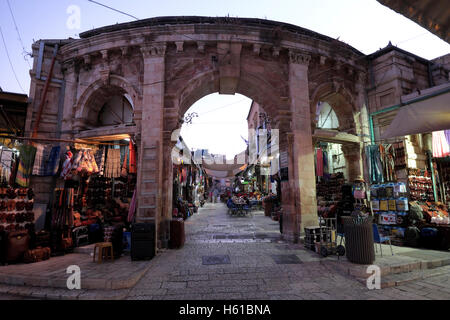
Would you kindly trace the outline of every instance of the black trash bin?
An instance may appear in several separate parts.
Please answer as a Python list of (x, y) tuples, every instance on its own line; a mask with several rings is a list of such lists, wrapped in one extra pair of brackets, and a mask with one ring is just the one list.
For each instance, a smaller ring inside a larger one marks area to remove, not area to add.
[(372, 264), (375, 260), (374, 240), (373, 235), (373, 229), (372, 225), (373, 221), (372, 217), (364, 218), (342, 217), (341, 216), (344, 227), (346, 256), (349, 261), (359, 264)]

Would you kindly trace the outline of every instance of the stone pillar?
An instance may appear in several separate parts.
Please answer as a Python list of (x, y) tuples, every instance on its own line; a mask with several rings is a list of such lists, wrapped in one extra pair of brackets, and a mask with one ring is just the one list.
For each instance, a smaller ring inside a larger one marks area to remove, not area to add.
[(348, 178), (347, 176), (349, 182), (353, 182), (357, 177), (363, 177), (363, 166), (361, 154), (362, 149), (362, 145), (359, 143), (350, 144), (342, 145), (342, 150), (344, 154), (345, 159), (348, 170)]
[(357, 81), (355, 87), (357, 93), (357, 97), (356, 101), (359, 111), (360, 131), (357, 131), (357, 134), (361, 136), (362, 147), (362, 155), (360, 159), (362, 170), (361, 174), (363, 175), (365, 181), (369, 183), (370, 179), (367, 163), (365, 159), (365, 152), (364, 147), (371, 143), (370, 135), (369, 120), (368, 98), (365, 91), (367, 79), (367, 74), (364, 72), (357, 72)]
[(159, 241), (162, 204), (162, 193), (163, 189), (162, 180), (163, 168), (162, 141), (163, 119), (164, 93), (165, 67), (165, 57), (166, 44), (146, 44), (141, 47), (144, 65), (142, 113), (140, 140), (140, 149), (138, 155), (138, 175), (137, 180), (138, 190), (136, 222), (154, 222), (156, 226), (156, 235), (155, 244), (160, 247)]
[(309, 97), (308, 78), (308, 65), (310, 60), (310, 56), (297, 51), (290, 51), (289, 56), (290, 60), (289, 65), (289, 83), (292, 120), (291, 125), (292, 132), (288, 137), (289, 179), (290, 198), (286, 208), (290, 212), (286, 212), (286, 224), (283, 219), (283, 228), (286, 232), (286, 239), (297, 241), (299, 236), (303, 231), (304, 227), (318, 224), (316, 196), (316, 189), (314, 167), (314, 156), (312, 140)]
[(170, 238), (170, 220), (172, 219), (173, 201), (173, 164), (171, 156), (172, 150), (176, 143), (176, 141), (171, 141), (172, 131), (163, 131), (163, 158), (162, 197), (162, 202), (161, 219), (160, 226), (161, 230), (160, 234), (161, 246), (164, 248), (168, 248), (168, 242)]

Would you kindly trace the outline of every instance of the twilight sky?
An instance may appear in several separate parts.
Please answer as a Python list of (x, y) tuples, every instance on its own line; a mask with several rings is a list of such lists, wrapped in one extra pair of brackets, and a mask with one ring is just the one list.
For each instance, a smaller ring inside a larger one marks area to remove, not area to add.
[[(373, 0), (244, 0), (188, 0), (130, 0), (126, 1), (114, 0), (97, 0), (99, 2), (127, 13), (140, 19), (161, 16), (195, 15), (204, 16), (225, 16), (259, 18), (279, 21), (294, 24), (343, 41), (364, 53), (369, 54), (387, 45), (389, 41), (401, 48), (427, 59), (431, 59), (450, 53), (450, 45), (408, 19)], [(29, 71), (32, 59), (25, 60), (26, 52), (30, 52), (32, 42), (41, 39), (66, 38), (70, 37), (77, 38), (79, 33), (90, 29), (112, 24), (136, 20), (131, 17), (111, 10), (86, 0), (0, 0), (0, 27), (4, 38), (0, 42), (0, 87), (5, 91), (29, 94)], [(205, 148), (217, 153), (223, 153), (231, 156), (245, 149), (245, 144), (240, 136), (247, 136), (246, 118), (250, 105), (250, 100), (240, 95), (224, 96), (213, 94), (199, 101), (188, 112), (198, 111), (199, 115), (190, 126), (182, 128), (182, 135), (190, 148)], [(73, 4), (80, 9), (80, 28), (70, 28), (67, 24), (70, 14), (68, 10)], [(9, 63), (4, 43), (7, 48), (12, 65), (16, 74), (17, 81)], [(11, 13), (11, 8), (20, 36), (19, 38)]]

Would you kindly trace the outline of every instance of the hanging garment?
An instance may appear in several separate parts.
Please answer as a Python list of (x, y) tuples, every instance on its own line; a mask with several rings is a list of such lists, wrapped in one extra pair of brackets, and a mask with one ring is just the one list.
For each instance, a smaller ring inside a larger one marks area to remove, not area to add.
[(120, 149), (113, 149), (109, 148), (108, 151), (105, 168), (105, 177), (110, 178), (116, 178), (120, 177), (121, 166), (120, 165)]
[(132, 199), (130, 203), (128, 215), (128, 219), (127, 221), (131, 223), (131, 221), (132, 223), (134, 218), (136, 207), (136, 188), (135, 188)]
[(10, 179), (12, 166), (13, 164), (13, 155), (11, 150), (8, 150), (2, 149), (0, 161), (2, 170), (2, 177), (1, 182), (8, 182)]
[(36, 149), (37, 148), (33, 167), (33, 171), (32, 174), (34, 175), (43, 176), (47, 175), (46, 170), (50, 157), (51, 153), (53, 149), (51, 145), (45, 145), (40, 144), (36, 145)]
[(43, 175), (42, 165), (44, 162), (44, 145), (40, 144), (37, 144), (36, 147), (36, 151), (33, 168), (32, 173), (34, 175)]
[(432, 141), (433, 157), (438, 158), (445, 157), (450, 155), (450, 150), (449, 145), (446, 138), (445, 132), (442, 130), (440, 131), (436, 131), (432, 133)]
[(397, 179), (395, 169), (395, 150), (394, 146), (390, 144), (382, 145), (384, 158), (383, 160), (384, 168), (384, 172), (386, 180), (387, 181), (396, 181)]
[(370, 145), (366, 147), (367, 160), (370, 176), (371, 182), (374, 183), (382, 183), (384, 182), (383, 173), (383, 168), (380, 156), (380, 153), (378, 145)]
[(99, 171), (99, 175), (102, 176), (104, 174), (105, 158), (105, 148), (101, 148), (96, 151), (94, 157)]
[(450, 129), (448, 130), (444, 130), (444, 131), (448, 145), (450, 146)]
[(16, 182), (19, 186), (24, 187), (29, 187), (29, 180), (32, 172), (34, 159), (36, 152), (36, 147), (29, 145), (22, 145), (18, 148), (19, 150), (19, 159), (17, 173), (16, 178)]
[(71, 178), (71, 174), (70, 173), (72, 165), (73, 155), (71, 151), (67, 151), (64, 156), (64, 160), (63, 165), (61, 172), (61, 177), (65, 179), (69, 179)]
[(53, 146), (51, 150), (47, 161), (45, 166), (44, 175), (47, 176), (53, 176), (57, 174), (59, 167), (60, 147), (61, 146)]
[(135, 174), (137, 173), (136, 156), (136, 152), (133, 144), (131, 140), (129, 142), (129, 173), (131, 174)]
[(323, 175), (323, 153), (321, 148), (317, 148), (319, 149), (316, 149), (316, 176), (322, 177)]

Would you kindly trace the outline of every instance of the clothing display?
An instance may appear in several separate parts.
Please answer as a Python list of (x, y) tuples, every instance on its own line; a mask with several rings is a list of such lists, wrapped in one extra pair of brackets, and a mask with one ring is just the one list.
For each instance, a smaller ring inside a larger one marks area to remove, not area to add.
[(132, 174), (136, 174), (137, 172), (136, 157), (136, 153), (134, 145), (130, 139), (129, 144), (129, 173)]
[(323, 153), (321, 148), (317, 148), (316, 151), (316, 176), (322, 177), (324, 172), (324, 168)]
[(19, 186), (24, 187), (28, 187), (30, 178), (32, 172), (34, 160), (36, 152), (36, 147), (29, 145), (22, 145), (18, 147), (19, 151), (19, 158), (16, 177), (16, 182)]
[(442, 129), (441, 131), (436, 131), (432, 133), (432, 139), (433, 157), (437, 158), (446, 157), (450, 155), (450, 149), (448, 141), (445, 133)]
[(105, 171), (104, 176), (110, 178), (116, 178), (120, 177), (121, 170), (120, 155), (120, 149), (110, 149), (112, 148), (108, 149), (108, 150), (105, 167)]
[(370, 145), (366, 147), (366, 156), (368, 168), (369, 169), (370, 179), (372, 183), (382, 183), (384, 182), (383, 173), (383, 168), (381, 160), (379, 147), (376, 145)]

